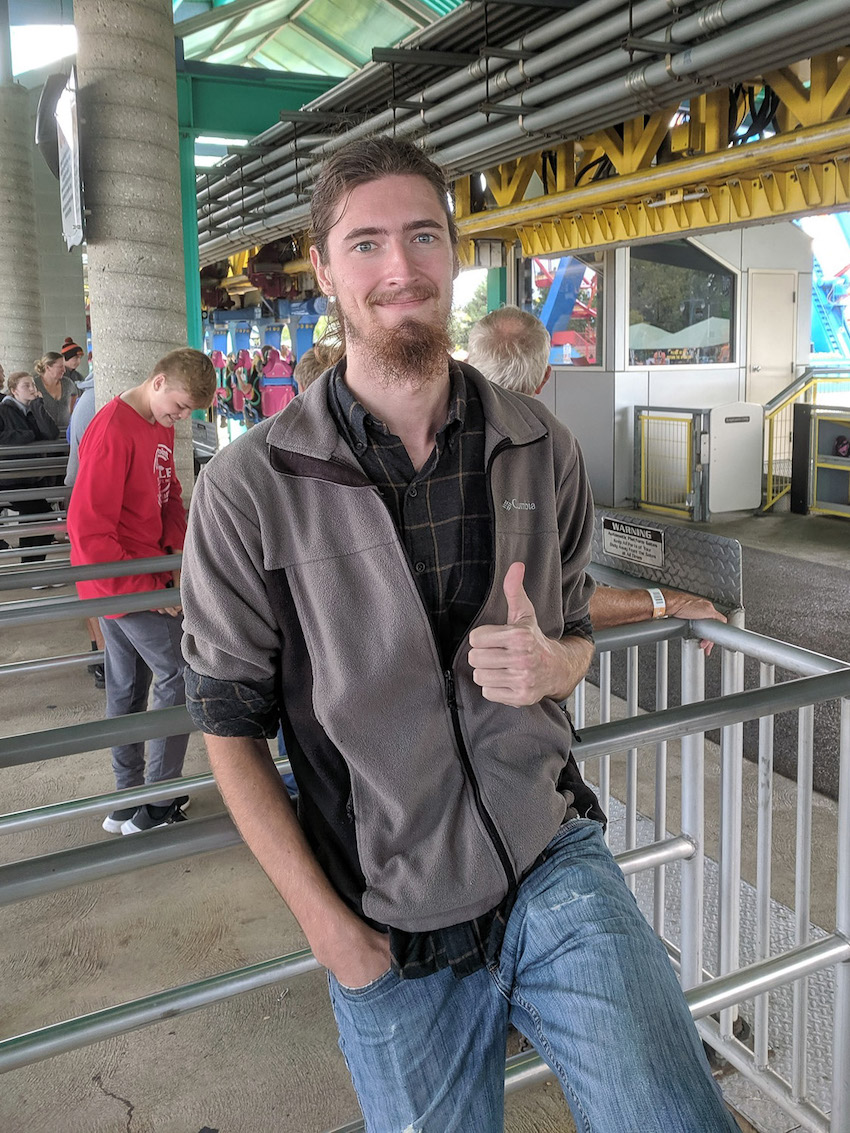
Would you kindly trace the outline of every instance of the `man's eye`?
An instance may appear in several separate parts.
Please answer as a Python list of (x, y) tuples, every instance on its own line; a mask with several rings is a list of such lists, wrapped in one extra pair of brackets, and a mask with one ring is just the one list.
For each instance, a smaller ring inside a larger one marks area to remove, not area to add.
[(417, 242), (425, 244), (430, 244), (434, 242), (435, 238), (434, 234), (430, 233), (419, 233), (415, 238)]
[(370, 241), (361, 241), (354, 246), (354, 250), (360, 252), (367, 252), (372, 250), (375, 246), (374, 242)]

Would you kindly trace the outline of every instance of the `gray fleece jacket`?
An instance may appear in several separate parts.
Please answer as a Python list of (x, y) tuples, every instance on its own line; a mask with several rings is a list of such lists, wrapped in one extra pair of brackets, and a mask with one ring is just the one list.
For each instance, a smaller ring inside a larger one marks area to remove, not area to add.
[[(280, 719), (300, 791), (299, 816), (312, 849), (345, 902), (373, 923), (416, 933), (463, 922), (493, 908), (541, 852), (565, 818), (577, 814), (601, 818), (595, 798), (582, 781), (570, 752), (571, 730), (563, 710), (551, 699), (521, 710), (486, 701), (472, 680), (466, 638), (444, 672), (431, 625), (389, 511), (335, 426), (327, 405), (327, 373), (278, 415), (251, 430), (212, 459), (194, 493), (182, 572), (188, 705), (198, 727), (218, 735), (273, 736)], [(504, 623), (507, 610), (500, 583), (513, 560), (526, 563), (525, 586), (545, 635), (555, 638), (586, 616), (593, 584), (585, 572), (590, 552), (593, 504), (580, 453), (572, 434), (536, 401), (495, 387), (469, 367), (462, 368), (481, 394), (493, 515), (493, 564), (489, 591), (473, 625)]]

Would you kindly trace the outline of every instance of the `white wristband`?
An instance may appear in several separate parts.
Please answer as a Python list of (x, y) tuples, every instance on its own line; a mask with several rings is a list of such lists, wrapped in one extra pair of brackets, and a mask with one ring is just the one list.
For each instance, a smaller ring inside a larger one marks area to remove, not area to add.
[(648, 588), (647, 591), (652, 601), (653, 607), (653, 619), (665, 618), (666, 614), (666, 601), (661, 590), (656, 588)]

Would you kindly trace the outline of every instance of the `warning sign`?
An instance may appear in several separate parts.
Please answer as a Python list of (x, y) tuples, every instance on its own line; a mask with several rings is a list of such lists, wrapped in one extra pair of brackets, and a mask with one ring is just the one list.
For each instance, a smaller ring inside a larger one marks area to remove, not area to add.
[(664, 531), (603, 516), (602, 521), (602, 541), (603, 551), (607, 554), (631, 562), (648, 566), (663, 567), (665, 559), (664, 550)]

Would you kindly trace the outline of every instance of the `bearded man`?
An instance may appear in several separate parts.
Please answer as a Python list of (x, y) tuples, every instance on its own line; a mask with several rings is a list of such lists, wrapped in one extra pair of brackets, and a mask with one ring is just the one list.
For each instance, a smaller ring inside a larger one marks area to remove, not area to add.
[[(417, 147), (392, 138), (370, 138), (341, 147), (327, 162), (314, 188), (312, 260), (321, 289), (335, 300), (345, 356), (278, 415), (256, 427), (213, 459), (195, 492), (182, 576), (187, 694), (223, 797), (250, 848), (298, 920), (317, 959), (326, 967), (342, 1046), (370, 1132), (493, 1133), (502, 1128), (505, 1036), (510, 1019), (556, 1071), (581, 1130), (704, 1133), (736, 1129), (723, 1106), (665, 951), (641, 915), (602, 838), (604, 817), (570, 754), (570, 726), (560, 704), (584, 675), (593, 651), (588, 605), (592, 503), (580, 453), (572, 434), (539, 404), (496, 387), (449, 357), (447, 331), (458, 239), (442, 173)], [(296, 816), (267, 748), (280, 722), (299, 790)]]

